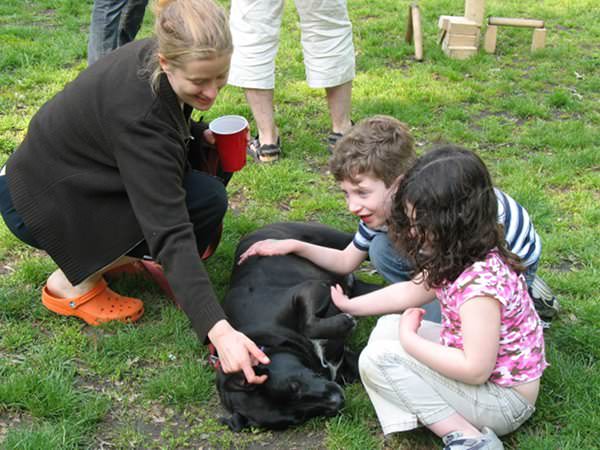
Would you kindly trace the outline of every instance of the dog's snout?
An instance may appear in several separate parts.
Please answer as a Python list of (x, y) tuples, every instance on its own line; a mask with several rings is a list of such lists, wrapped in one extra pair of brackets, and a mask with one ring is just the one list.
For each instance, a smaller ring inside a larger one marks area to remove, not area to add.
[(345, 399), (343, 393), (337, 390), (335, 390), (330, 392), (324, 400), (325, 405), (330, 415), (335, 415), (339, 410), (343, 408), (345, 403)]

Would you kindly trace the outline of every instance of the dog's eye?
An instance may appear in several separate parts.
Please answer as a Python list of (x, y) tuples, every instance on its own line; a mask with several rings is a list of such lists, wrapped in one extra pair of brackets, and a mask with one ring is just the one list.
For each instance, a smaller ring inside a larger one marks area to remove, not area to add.
[(295, 394), (299, 392), (301, 387), (299, 382), (295, 381), (291, 381), (289, 384), (289, 391)]

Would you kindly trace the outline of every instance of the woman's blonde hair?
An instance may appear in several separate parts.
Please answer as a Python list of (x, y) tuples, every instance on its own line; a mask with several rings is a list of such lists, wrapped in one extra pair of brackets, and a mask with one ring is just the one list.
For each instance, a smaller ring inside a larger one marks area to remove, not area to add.
[(232, 53), (233, 49), (232, 39), (227, 16), (223, 8), (211, 0), (156, 0), (154, 4), (155, 23), (154, 30), (157, 41), (156, 52), (151, 59), (147, 68), (150, 74), (150, 80), (154, 90), (158, 90), (159, 79), (162, 71), (158, 58), (158, 53), (173, 67), (180, 68), (190, 60), (209, 59)]

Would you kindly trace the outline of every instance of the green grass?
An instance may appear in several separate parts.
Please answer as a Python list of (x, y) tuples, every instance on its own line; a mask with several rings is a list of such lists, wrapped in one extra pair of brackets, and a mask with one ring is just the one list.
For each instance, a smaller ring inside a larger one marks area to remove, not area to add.
[[(545, 335), (550, 366), (544, 374), (537, 412), (521, 429), (503, 439), (508, 449), (600, 449), (599, 293), (600, 289), (600, 106), (600, 11), (595, 0), (549, 0), (545, 1), (487, 0), (486, 15), (545, 19), (548, 32), (546, 49), (530, 54), (531, 30), (500, 28), (496, 55), (481, 53), (467, 61), (448, 60), (436, 44), (438, 16), (462, 14), (462, 1), (421, 0), (426, 59), (415, 62), (412, 48), (404, 42), (407, 4), (389, 0), (350, 0), (349, 6), (357, 55), (357, 73), (353, 93), (353, 120), (375, 114), (390, 114), (408, 123), (421, 151), (436, 143), (455, 142), (477, 151), (487, 163), (497, 185), (527, 207), (545, 244), (539, 271), (558, 295), (564, 310)], [(284, 448), (375, 449), (384, 447), (406, 449), (440, 448), (440, 441), (422, 430), (404, 433), (385, 443), (370, 403), (360, 383), (347, 387), (348, 405), (338, 417), (313, 420), (298, 429), (278, 433), (253, 430), (233, 435), (216, 420), (222, 412), (214, 387), (214, 375), (206, 363), (206, 351), (195, 336), (186, 317), (153, 284), (141, 279), (122, 279), (113, 286), (117, 291), (143, 299), (147, 312), (137, 325), (114, 324), (92, 329), (81, 322), (51, 314), (40, 303), (40, 289), (56, 266), (47, 256), (21, 243), (0, 223), (0, 448), (20, 448), (199, 448)], [(206, 265), (220, 297), (225, 293), (236, 243), (243, 234), (277, 220), (317, 220), (351, 232), (356, 225), (327, 169), (325, 142), (330, 123), (323, 92), (305, 87), (298, 21), (291, 2), (286, 7), (277, 66), (276, 114), (283, 140), (284, 160), (272, 166), (251, 164), (235, 176), (228, 189), (231, 201), (221, 246)], [(84, 69), (91, 0), (3, 0), (0, 4), (0, 164), (5, 161), (25, 136), (28, 122), (37, 109)], [(252, 117), (240, 89), (225, 87), (215, 107), (205, 115), (206, 121), (226, 113)], [(363, 319), (351, 342), (357, 349), (365, 344), (375, 319)], [(151, 34), (151, 19), (148, 13), (140, 37)]]

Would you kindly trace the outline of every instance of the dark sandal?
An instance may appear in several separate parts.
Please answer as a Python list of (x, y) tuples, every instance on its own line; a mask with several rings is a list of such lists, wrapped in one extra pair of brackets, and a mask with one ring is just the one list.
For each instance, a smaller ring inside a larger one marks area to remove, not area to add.
[(261, 144), (258, 136), (252, 140), (248, 143), (247, 150), (247, 154), (253, 157), (256, 162), (274, 162), (278, 160), (281, 154), (281, 149), (280, 138), (278, 137), (276, 144)]
[(335, 147), (335, 146), (340, 138), (342, 138), (343, 134), (341, 133), (331, 132), (327, 137), (327, 151), (331, 154), (332, 154)]
[[(327, 150), (331, 155), (339, 139), (343, 137), (343, 133), (340, 133), (331, 131), (327, 137)], [(351, 125), (353, 126), (355, 121), (351, 121)]]

